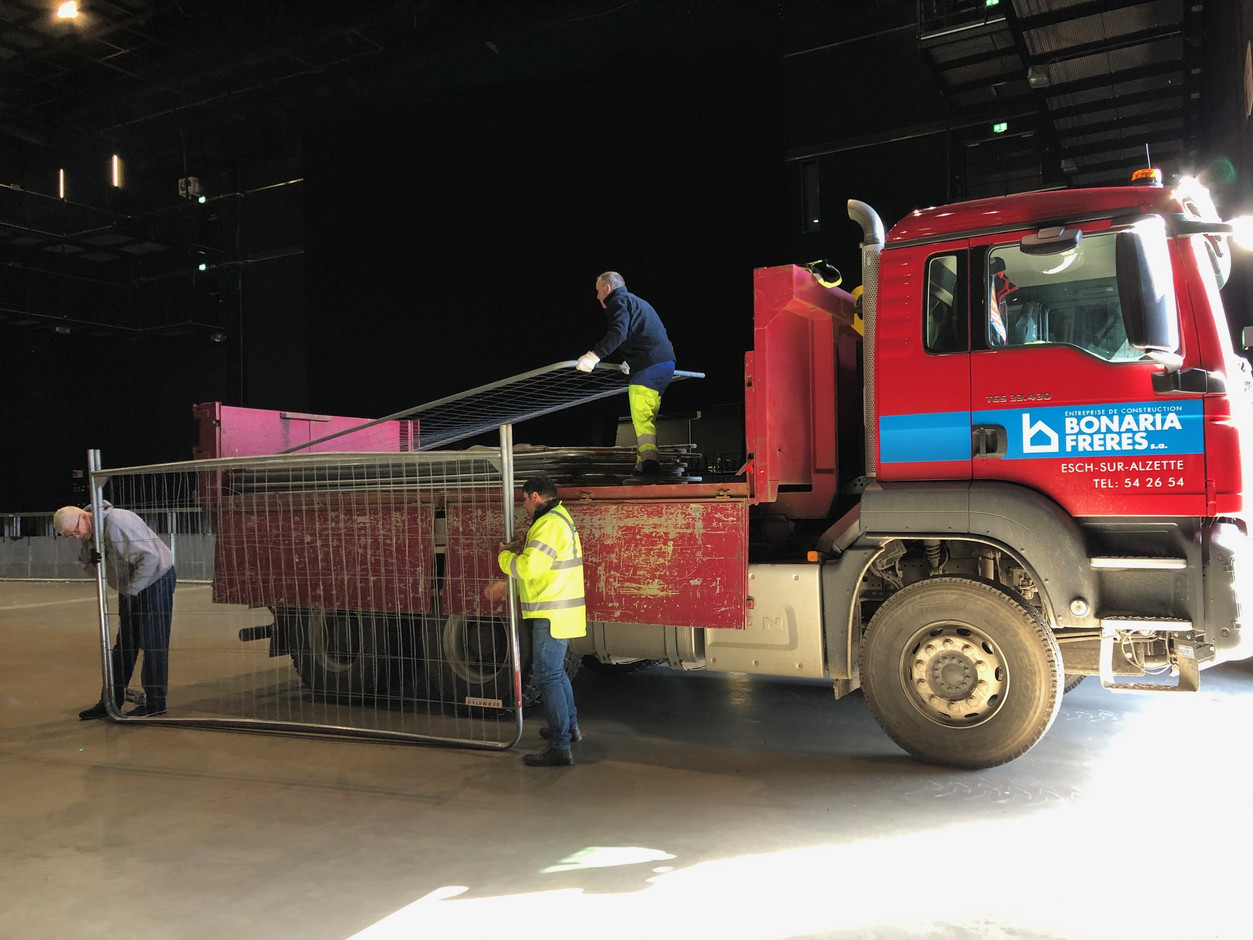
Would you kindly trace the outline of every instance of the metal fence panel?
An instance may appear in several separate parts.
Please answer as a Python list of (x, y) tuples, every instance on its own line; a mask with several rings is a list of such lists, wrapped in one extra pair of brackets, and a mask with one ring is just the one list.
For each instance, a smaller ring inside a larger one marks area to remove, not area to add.
[[(175, 540), (178, 576), (169, 654), (170, 680), (166, 715), (136, 720), (220, 726), (243, 730), (312, 732), (501, 748), (515, 745), (521, 733), (523, 707), (515, 603), (487, 605), (483, 589), (497, 577), (496, 545), (509, 535), (515, 513), (509, 448), (462, 452), (304, 455), (242, 458), (91, 471), (92, 492), (141, 515), (168, 544)], [(101, 619), (102, 648), (113, 643), (120, 608), (114, 592), (105, 591)], [(112, 685), (111, 657), (103, 655), (105, 689)], [(208, 585), (187, 584), (186, 574), (209, 576)]]

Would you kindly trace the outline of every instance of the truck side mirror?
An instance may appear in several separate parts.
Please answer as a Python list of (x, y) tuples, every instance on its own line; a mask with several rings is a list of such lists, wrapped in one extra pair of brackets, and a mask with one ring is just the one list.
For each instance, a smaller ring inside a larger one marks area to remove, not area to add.
[(1116, 235), (1116, 278), (1125, 331), (1130, 345), (1144, 353), (1177, 353), (1179, 346), (1179, 332), (1176, 300), (1173, 289), (1173, 275), (1164, 221), (1157, 217), (1149, 217)]
[(1244, 326), (1241, 333), (1242, 347), (1245, 349), (1253, 348), (1253, 326)]

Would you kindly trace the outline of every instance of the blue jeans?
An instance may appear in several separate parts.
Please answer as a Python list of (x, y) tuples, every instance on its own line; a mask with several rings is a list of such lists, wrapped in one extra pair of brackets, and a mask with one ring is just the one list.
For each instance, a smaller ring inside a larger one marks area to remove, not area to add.
[(168, 664), (173, 598), (176, 582), (175, 568), (171, 567), (163, 576), (135, 596), (119, 595), (119, 625), (117, 638), (112, 650), (112, 661), (115, 702), (120, 706), (136, 665), (141, 650), (144, 655), (141, 678), (148, 706), (163, 709), (166, 704), (168, 684)]
[(532, 665), (533, 679), (541, 695), (542, 704), (550, 735), (549, 747), (567, 750), (571, 745), (571, 730), (577, 727), (577, 716), (572, 687), (563, 665), (570, 640), (552, 637), (548, 618), (532, 618), (525, 621), (531, 625), (533, 646)]

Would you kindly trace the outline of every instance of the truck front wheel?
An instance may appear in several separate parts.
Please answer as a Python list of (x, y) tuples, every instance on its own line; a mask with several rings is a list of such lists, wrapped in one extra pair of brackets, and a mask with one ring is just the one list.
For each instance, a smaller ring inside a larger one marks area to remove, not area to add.
[(1035, 612), (1018, 597), (997, 584), (964, 578), (939, 578), (915, 582), (889, 598), (873, 616), (862, 642), (861, 682), (873, 716), (890, 738), (912, 755), (931, 762), (966, 768), (991, 767), (1013, 760), (1031, 748), (1051, 725), (1060, 707), (1063, 676), (1061, 655), (1055, 637)]

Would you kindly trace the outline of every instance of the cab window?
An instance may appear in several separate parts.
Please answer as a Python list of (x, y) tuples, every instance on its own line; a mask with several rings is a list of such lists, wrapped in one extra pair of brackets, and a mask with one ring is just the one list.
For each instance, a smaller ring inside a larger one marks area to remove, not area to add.
[(968, 323), (965, 285), (966, 281), (966, 251), (934, 256), (927, 261), (927, 285), (924, 316), (924, 348), (933, 353), (964, 352), (968, 350)]
[(1018, 347), (1044, 343), (1072, 345), (1109, 362), (1139, 361), (1143, 356), (1128, 343), (1116, 281), (1115, 232), (1085, 235), (1076, 247), (1055, 255), (1027, 255), (1016, 245), (996, 246), (987, 253), (982, 280), (984, 320), (978, 344), (981, 348)]

